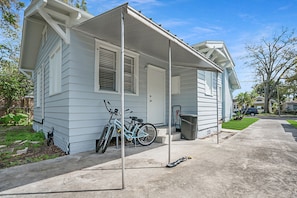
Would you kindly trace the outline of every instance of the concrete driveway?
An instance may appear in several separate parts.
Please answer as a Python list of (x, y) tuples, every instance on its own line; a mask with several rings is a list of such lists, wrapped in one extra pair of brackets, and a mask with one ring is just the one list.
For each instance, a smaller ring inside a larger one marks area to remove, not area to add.
[[(25, 172), (30, 169), (25, 165), (11, 169), (0, 170), (1, 182), (7, 178), (6, 185), (0, 186), (0, 196), (9, 197), (130, 197), (215, 197), (297, 197), (297, 145), (295, 137), (297, 130), (291, 127), (285, 120), (267, 119), (261, 119), (248, 128), (231, 137), (221, 139), (222, 143), (216, 144), (216, 136), (201, 140), (172, 142), (171, 157), (172, 161), (186, 155), (192, 156), (193, 159), (184, 162), (174, 168), (166, 168), (168, 157), (168, 146), (157, 145), (155, 148), (129, 155), (126, 159), (125, 184), (125, 189), (121, 190), (122, 184), (121, 160), (111, 158), (102, 164), (103, 155), (106, 160), (113, 155), (118, 155), (120, 151), (113, 149), (108, 149), (106, 154), (102, 155), (94, 154), (89, 155), (92, 162), (96, 164), (66, 173), (54, 174), (47, 178), (42, 178), (38, 180), (28, 179), (26, 184), (12, 185), (16, 182), (30, 178), (30, 174)], [(88, 156), (75, 155), (59, 159), (64, 163), (57, 163), (53, 160), (29, 166), (37, 168), (36, 177), (47, 172), (49, 166), (56, 170), (61, 170), (77, 163), (84, 163), (78, 159), (88, 160)], [(127, 148), (127, 152), (134, 151), (140, 148)], [(22, 174), (16, 170), (21, 168), (24, 170)], [(9, 170), (15, 170), (15, 175)], [(47, 167), (46, 171), (41, 167)]]

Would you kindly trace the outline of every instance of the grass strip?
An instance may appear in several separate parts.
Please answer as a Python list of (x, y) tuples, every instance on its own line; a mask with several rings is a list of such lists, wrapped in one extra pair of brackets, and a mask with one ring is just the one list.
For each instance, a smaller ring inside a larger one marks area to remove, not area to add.
[(297, 128), (297, 121), (293, 120), (287, 120), (287, 122), (291, 124), (293, 127)]
[(259, 118), (244, 118), (241, 120), (230, 120), (229, 122), (225, 122), (222, 124), (222, 128), (229, 129), (238, 130), (242, 130), (246, 128), (255, 122), (259, 120)]

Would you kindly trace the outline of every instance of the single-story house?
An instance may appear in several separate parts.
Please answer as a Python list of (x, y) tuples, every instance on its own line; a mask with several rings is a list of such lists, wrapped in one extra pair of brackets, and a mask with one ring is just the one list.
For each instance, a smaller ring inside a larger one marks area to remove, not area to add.
[(286, 112), (297, 112), (297, 101), (293, 100), (294, 101), (287, 101), (283, 103), (282, 110)]
[(264, 106), (265, 100), (263, 99), (266, 99), (262, 96), (257, 96), (254, 101), (253, 106), (258, 109), (258, 110), (260, 113), (264, 111)]
[[(158, 126), (165, 126), (171, 123), (171, 107), (180, 105), (182, 114), (194, 114), (199, 115), (200, 105), (199, 93), (204, 90), (210, 97), (202, 100), (216, 100), (215, 107), (212, 103), (211, 111), (207, 112), (217, 121), (219, 101), (217, 85), (222, 86), (222, 81), (217, 80), (223, 70), (220, 66), (200, 52), (126, 4), (122, 5), (95, 17), (83, 11), (58, 0), (45, 1), (41, 0), (32, 0), (29, 8), (25, 9), (19, 69), (31, 75), (34, 82), (34, 130), (46, 133), (54, 127), (54, 143), (66, 152), (71, 154), (84, 151), (95, 150), (95, 143), (109, 117), (103, 102), (104, 99), (111, 101), (112, 105), (117, 107), (121, 106), (121, 98), (120, 87), (124, 82), (125, 98), (125, 107), (133, 110), (135, 115)], [(124, 74), (123, 80), (119, 77)]]

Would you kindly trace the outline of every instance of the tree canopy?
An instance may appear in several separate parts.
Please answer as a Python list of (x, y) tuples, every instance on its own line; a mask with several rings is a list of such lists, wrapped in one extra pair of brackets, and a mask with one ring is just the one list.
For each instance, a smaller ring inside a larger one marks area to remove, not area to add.
[(1, 24), (1, 25), (5, 25), (12, 26), (16, 29), (19, 25), (19, 11), (26, 6), (25, 5), (23, 2), (22, 2), (18, 0), (1, 0), (0, 3)]
[(86, 0), (63, 0), (63, 2), (67, 3), (77, 8), (81, 9), (85, 11), (87, 11), (87, 4)]
[(6, 111), (11, 106), (13, 101), (19, 100), (19, 99), (32, 91), (32, 82), (28, 79), (22, 74), (18, 71), (18, 67), (20, 44), (20, 35), (19, 14), (20, 10), (24, 8), (24, 3), (20, 1), (16, 0), (0, 0), (0, 8), (1, 20), (0, 29), (2, 37), (0, 41), (0, 98), (4, 99), (5, 103), (5, 107)]
[(0, 71), (0, 98), (3, 98), (5, 102), (5, 110), (7, 110), (12, 105), (13, 101), (16, 101), (20, 99), (24, 96), (28, 94), (32, 91), (33, 87), (31, 80), (18, 71), (18, 69), (17, 65), (13, 65), (13, 62), (9, 61), (2, 61), (2, 68)]
[(247, 64), (252, 67), (255, 71), (257, 76), (260, 80), (260, 83), (263, 83), (264, 95), (265, 100), (264, 109), (265, 113), (269, 111), (269, 101), (272, 97), (280, 80), (286, 75), (290, 69), (295, 67), (297, 64), (296, 58), (297, 54), (297, 38), (294, 34), (294, 31), (290, 31), (286, 28), (283, 28), (279, 34), (275, 34), (271, 40), (263, 38), (259, 44), (252, 44), (245, 46), (248, 53), (247, 60), (248, 58)]

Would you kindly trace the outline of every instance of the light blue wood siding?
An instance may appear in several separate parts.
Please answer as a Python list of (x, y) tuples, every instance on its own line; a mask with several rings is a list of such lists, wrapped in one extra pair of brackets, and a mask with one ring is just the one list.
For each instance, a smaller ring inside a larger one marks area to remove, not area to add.
[(34, 118), (35, 122), (33, 127), (36, 129), (41, 130), (46, 134), (53, 126), (55, 130), (54, 133), (54, 141), (56, 145), (66, 151), (68, 145), (69, 139), (68, 141), (69, 132), (68, 128), (69, 122), (68, 116), (69, 110), (69, 104), (68, 97), (69, 93), (68, 89), (69, 73), (69, 46), (62, 42), (62, 79), (61, 84), (62, 88), (60, 93), (50, 96), (49, 95), (49, 55), (53, 49), (60, 40), (61, 39), (56, 33), (49, 25), (47, 29), (48, 33), (46, 45), (40, 47), (33, 79), (35, 79), (34, 84), (35, 88), (34, 95), (36, 99), (36, 72), (40, 67), (44, 66), (44, 119), (42, 125), (42, 108), (34, 106)]
[(174, 95), (172, 95), (172, 105), (181, 105), (181, 114), (193, 114), (197, 115), (197, 74), (196, 70), (192, 69), (177, 68), (173, 68), (172, 75), (175, 76), (180, 76), (180, 94)]
[[(120, 108), (121, 95), (118, 93), (95, 92), (95, 39), (77, 31), (71, 30), (71, 42), (67, 46), (63, 41), (62, 80), (62, 93), (49, 96), (49, 55), (51, 51), (60, 38), (51, 28), (48, 28), (48, 40), (45, 46), (39, 50), (38, 60), (36, 64), (36, 70), (43, 65), (44, 66), (45, 100), (44, 123), (40, 124), (42, 115), (41, 108), (34, 108), (34, 118), (37, 122), (34, 125), (35, 128), (42, 128), (44, 132), (48, 132), (52, 126), (55, 128), (54, 137), (55, 144), (67, 152), (68, 150), (72, 154), (85, 151), (95, 150), (95, 144), (100, 135), (102, 130), (109, 118), (109, 115), (105, 108), (103, 101), (105, 99), (110, 101), (113, 107)], [(180, 76), (180, 94), (172, 96), (172, 105), (182, 105), (182, 114), (198, 114), (198, 130), (204, 131), (216, 128), (216, 105), (215, 94), (211, 97), (205, 96), (203, 71), (200, 73), (193, 69), (186, 69), (182, 67), (172, 67), (172, 76)], [(140, 52), (135, 52), (139, 54), (139, 95), (125, 95), (125, 107), (133, 110), (134, 115), (147, 120), (147, 65), (150, 64), (162, 68), (166, 70), (166, 121), (168, 124), (168, 112), (172, 110), (168, 108), (168, 62), (160, 60), (144, 54)], [(36, 71), (34, 77), (36, 80)]]
[[(95, 79), (94, 75), (95, 69), (95, 39), (79, 32), (71, 31), (71, 50), (69, 76), (69, 134), (70, 152), (74, 153), (91, 150), (95, 150), (95, 143), (109, 118), (109, 115), (105, 108), (103, 101), (105, 99), (111, 102), (112, 106), (120, 109), (121, 105), (121, 95), (117, 93), (96, 92), (94, 87), (95, 85)], [(139, 95), (125, 95), (125, 108), (133, 109), (133, 115), (140, 117), (146, 121), (147, 117), (147, 72), (146, 67), (149, 63), (165, 69), (168, 63), (161, 61), (143, 54), (140, 54), (139, 59)], [(166, 81), (168, 84), (168, 79)]]
[[(217, 84), (216, 73), (213, 73), (213, 83), (212, 94), (210, 95), (205, 94), (205, 71), (202, 71), (198, 70), (198, 76), (197, 97), (197, 104), (198, 110), (197, 108), (198, 115), (197, 120), (198, 134), (198, 138), (203, 137), (204, 137), (211, 134), (212, 133), (217, 132), (217, 105), (219, 110), (218, 113), (219, 116), (218, 119), (220, 120), (222, 117), (222, 103), (220, 98), (217, 104), (217, 100), (216, 93)], [(221, 74), (219, 74), (219, 79), (218, 83), (219, 87), (222, 87), (221, 82)]]

